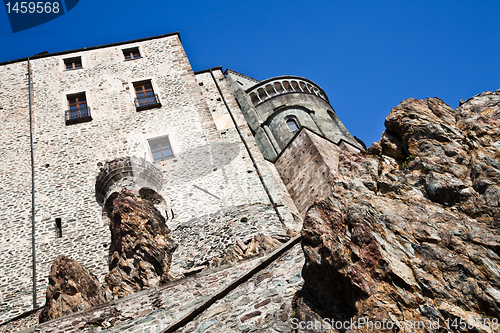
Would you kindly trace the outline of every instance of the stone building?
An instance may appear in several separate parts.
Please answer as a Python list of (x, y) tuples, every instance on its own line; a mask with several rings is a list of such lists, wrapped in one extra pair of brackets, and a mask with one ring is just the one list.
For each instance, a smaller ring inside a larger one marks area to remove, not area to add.
[[(126, 188), (142, 198), (153, 198), (179, 246), (173, 256), (171, 271), (172, 277), (181, 279), (192, 272), (217, 266), (213, 262), (227, 254), (228, 245), (246, 244), (260, 234), (285, 242), (299, 233), (305, 210), (314, 198), (328, 195), (328, 174), (334, 174), (339, 149), (359, 151), (363, 145), (350, 134), (336, 115), (325, 92), (311, 80), (292, 76), (275, 77), (261, 82), (230, 70), (223, 72), (220, 67), (194, 72), (183, 49), (178, 32), (149, 38), (56, 53), (45, 53), (0, 64), (0, 116), (3, 127), (0, 133), (0, 251), (0, 324), (44, 304), (48, 273), (55, 258), (62, 255), (75, 259), (102, 280), (107, 271), (111, 245), (108, 213), (112, 202), (121, 189)], [(33, 286), (37, 286), (34, 303)]]

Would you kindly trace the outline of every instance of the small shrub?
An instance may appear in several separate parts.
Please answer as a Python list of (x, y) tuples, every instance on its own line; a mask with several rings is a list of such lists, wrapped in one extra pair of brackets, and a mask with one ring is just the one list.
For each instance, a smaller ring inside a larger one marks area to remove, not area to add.
[(411, 155), (407, 156), (405, 160), (402, 164), (402, 168), (406, 168), (410, 162), (416, 158), (416, 155), (410, 154)]

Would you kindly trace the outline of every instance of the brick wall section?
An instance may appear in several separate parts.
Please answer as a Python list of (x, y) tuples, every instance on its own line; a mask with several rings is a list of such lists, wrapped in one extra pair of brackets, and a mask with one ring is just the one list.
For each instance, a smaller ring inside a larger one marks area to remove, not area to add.
[(331, 195), (331, 185), (333, 180), (336, 176), (338, 171), (339, 156), (340, 148), (333, 143), (304, 128), (300, 132), (279, 157), (275, 163), (276, 168), (288, 190), (302, 218), (304, 218), (308, 208), (312, 205), (317, 198), (325, 198)]

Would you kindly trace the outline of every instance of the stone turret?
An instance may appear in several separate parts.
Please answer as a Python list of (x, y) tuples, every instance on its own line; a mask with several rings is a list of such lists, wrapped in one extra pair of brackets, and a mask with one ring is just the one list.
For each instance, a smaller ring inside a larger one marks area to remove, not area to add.
[(330, 104), (327, 95), (317, 84), (305, 78), (294, 76), (281, 76), (259, 81), (230, 70), (226, 70), (225, 75), (232, 92), (235, 96), (265, 158), (274, 162), (283, 150), (303, 127), (338, 145), (343, 142), (352, 147), (360, 150), (364, 148), (349, 132), (339, 119)]

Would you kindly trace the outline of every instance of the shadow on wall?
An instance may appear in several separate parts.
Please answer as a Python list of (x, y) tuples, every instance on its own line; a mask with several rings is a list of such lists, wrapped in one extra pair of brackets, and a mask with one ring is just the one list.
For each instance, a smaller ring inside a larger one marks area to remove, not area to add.
[(180, 185), (208, 175), (213, 172), (223, 168), (231, 163), (240, 153), (240, 147), (238, 143), (230, 143), (217, 141), (212, 142), (208, 145), (199, 146), (178, 155), (176, 163), (172, 164), (171, 172), (168, 173), (168, 181), (171, 186)]

